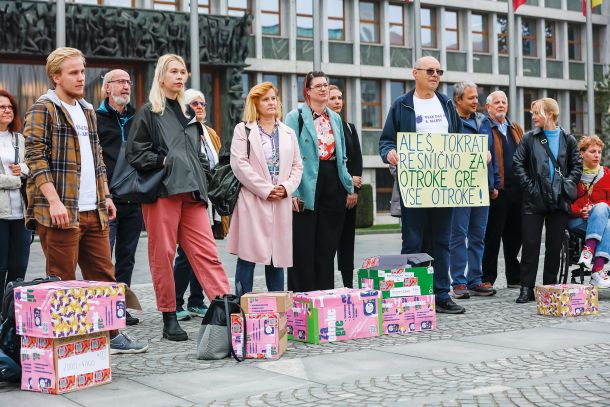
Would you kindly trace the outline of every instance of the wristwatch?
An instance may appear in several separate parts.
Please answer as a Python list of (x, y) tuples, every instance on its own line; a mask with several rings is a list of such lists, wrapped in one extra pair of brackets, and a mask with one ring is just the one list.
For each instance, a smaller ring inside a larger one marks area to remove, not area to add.
[(106, 194), (105, 197), (107, 199), (111, 199), (113, 198), (112, 194)]

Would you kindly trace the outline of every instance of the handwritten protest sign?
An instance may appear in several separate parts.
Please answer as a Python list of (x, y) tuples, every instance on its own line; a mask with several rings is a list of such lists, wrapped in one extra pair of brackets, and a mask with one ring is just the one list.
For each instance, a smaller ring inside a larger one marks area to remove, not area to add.
[(398, 170), (398, 184), (405, 207), (461, 207), (489, 205), (487, 169), (488, 135), (462, 134), (397, 133), (397, 142), (399, 159)]

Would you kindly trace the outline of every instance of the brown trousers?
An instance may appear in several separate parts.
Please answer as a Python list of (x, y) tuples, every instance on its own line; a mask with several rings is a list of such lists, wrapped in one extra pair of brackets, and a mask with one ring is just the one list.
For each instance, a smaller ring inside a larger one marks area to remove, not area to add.
[(63, 280), (76, 280), (76, 266), (80, 266), (83, 279), (88, 280), (106, 282), (115, 282), (115, 273), (111, 258), (109, 239), (109, 228), (103, 229), (97, 211), (80, 212), (79, 227), (63, 229), (46, 227), (38, 223), (37, 232), (40, 238), (41, 245), (46, 258), (46, 274), (58, 276)]

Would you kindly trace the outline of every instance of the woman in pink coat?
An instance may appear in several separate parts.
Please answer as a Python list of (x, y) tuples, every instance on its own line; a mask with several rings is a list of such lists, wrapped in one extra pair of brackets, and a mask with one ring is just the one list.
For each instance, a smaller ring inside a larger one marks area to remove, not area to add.
[(242, 185), (236, 206), (232, 216), (229, 232), (228, 251), (238, 256), (235, 280), (237, 289), (239, 283), (243, 292), (252, 292), (254, 268), (256, 263), (265, 265), (266, 284), (269, 291), (284, 291), (284, 267), (292, 267), (292, 206), (290, 197), (299, 185), (303, 169), (297, 140), (294, 131), (279, 120), (281, 116), (281, 105), (278, 95), (278, 89), (268, 81), (252, 87), (247, 97), (242, 122), (235, 127), (231, 148), (231, 166), (235, 175)]

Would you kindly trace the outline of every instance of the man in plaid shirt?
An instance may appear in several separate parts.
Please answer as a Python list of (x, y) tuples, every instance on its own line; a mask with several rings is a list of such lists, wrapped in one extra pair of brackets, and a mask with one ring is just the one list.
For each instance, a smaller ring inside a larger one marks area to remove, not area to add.
[[(27, 112), (24, 130), (26, 141), (26, 162), (32, 173), (28, 182), (28, 207), (26, 215), (27, 226), (37, 231), (46, 260), (46, 275), (55, 275), (64, 280), (75, 280), (77, 263), (86, 280), (116, 282), (110, 251), (108, 221), (116, 217), (116, 209), (109, 193), (104, 162), (97, 132), (95, 113), (92, 106), (84, 100), (85, 59), (79, 50), (72, 48), (58, 48), (47, 57), (46, 69), (49, 80), (54, 89), (41, 96)], [(137, 353), (146, 351), (149, 346), (132, 341), (125, 333), (112, 332), (111, 353)]]

